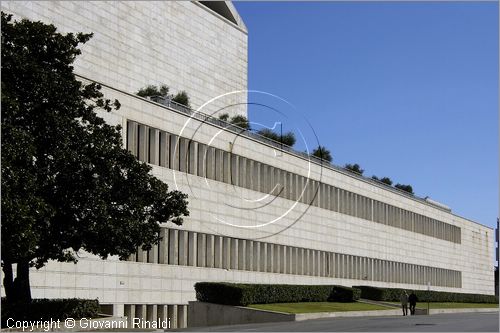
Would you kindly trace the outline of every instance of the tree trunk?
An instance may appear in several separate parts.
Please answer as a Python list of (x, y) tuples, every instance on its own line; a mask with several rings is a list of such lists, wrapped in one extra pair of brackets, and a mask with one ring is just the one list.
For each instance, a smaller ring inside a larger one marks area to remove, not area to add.
[(15, 298), (13, 288), (13, 278), (12, 263), (8, 262), (4, 262), (2, 266), (2, 269), (4, 273), (4, 277), (3, 281), (6, 299), (7, 299), (7, 302), (13, 302)]
[(30, 266), (28, 261), (23, 262), (17, 262), (17, 275), (14, 281), (14, 285), (17, 301), (24, 303), (31, 303), (31, 294), (29, 276), (29, 270)]
[(4, 286), (7, 302), (12, 303), (31, 303), (31, 293), (29, 279), (29, 262), (17, 262), (17, 275), (14, 280), (13, 275), (12, 263), (4, 262), (3, 266), (4, 276)]

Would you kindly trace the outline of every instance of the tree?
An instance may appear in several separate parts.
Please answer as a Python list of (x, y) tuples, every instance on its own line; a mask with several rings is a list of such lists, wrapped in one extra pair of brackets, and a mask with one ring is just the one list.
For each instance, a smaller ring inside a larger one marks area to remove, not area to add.
[(227, 122), (229, 119), (229, 114), (227, 113), (223, 113), (225, 114), (220, 114), (218, 118), (223, 121)]
[(260, 135), (275, 141), (278, 142), (282, 143), (288, 146), (292, 146), (294, 145), (296, 141), (294, 133), (290, 131), (282, 135), (279, 134), (268, 128), (264, 128), (256, 132)]
[(393, 182), (389, 177), (382, 177), (384, 178), (380, 179), (381, 182), (386, 184), (390, 186), (394, 183)]
[(248, 130), (250, 130), (250, 125), (248, 120), (245, 116), (241, 115), (235, 115), (230, 119), (230, 123), (241, 128)]
[[(2, 30), (1, 53), (2, 153), (1, 157), (2, 185), (2, 227), (1, 258), (7, 302), (29, 302), (31, 298), (29, 279), (29, 267), (41, 268), (50, 260), (77, 262), (77, 251), (85, 250), (104, 259), (113, 254), (124, 260), (140, 246), (146, 250), (160, 240), (160, 222), (182, 223), (182, 217), (188, 215), (186, 195), (177, 191), (168, 191), (168, 186), (150, 174), (151, 168), (138, 160), (122, 146), (121, 129), (105, 123), (96, 112), (107, 112), (120, 107), (119, 102), (104, 99), (98, 84), (85, 84), (75, 79), (72, 64), (80, 52), (78, 45), (89, 40), (92, 34), (60, 34), (54, 26), (27, 20), (12, 22), (11, 16), (2, 13), (1, 22)], [(17, 264), (17, 276), (13, 280), (13, 264)]]
[(394, 187), (406, 192), (411, 193), (409, 194), (414, 194), (413, 189), (411, 185), (405, 185), (401, 184), (397, 183), (399, 184), (394, 185)]
[(141, 89), (135, 94), (141, 97), (150, 97), (154, 96), (169, 97), (169, 87), (165, 85), (160, 85), (162, 86), (157, 87), (153, 85), (149, 85)]
[(332, 158), (331, 154), (329, 150), (323, 146), (319, 145), (318, 147), (314, 149), (311, 155), (314, 156), (315, 156), (323, 160), (330, 162), (332, 162)]
[(364, 173), (364, 169), (361, 169), (360, 165), (358, 164), (347, 164), (343, 167), (347, 170), (358, 174), (361, 175)]
[(392, 180), (388, 177), (384, 177), (380, 179), (377, 176), (373, 175), (372, 178), (373, 179), (383, 183), (390, 186), (393, 184)]
[(141, 89), (135, 94), (141, 97), (149, 97), (158, 96), (169, 99), (177, 103), (185, 106), (189, 108), (190, 106), (189, 97), (186, 91), (181, 91), (174, 95), (169, 94), (169, 87), (164, 84), (159, 86), (149, 85)]
[(185, 106), (189, 108), (190, 106), (189, 98), (188, 94), (184, 91), (181, 91), (176, 94), (176, 95), (172, 97), (172, 101)]

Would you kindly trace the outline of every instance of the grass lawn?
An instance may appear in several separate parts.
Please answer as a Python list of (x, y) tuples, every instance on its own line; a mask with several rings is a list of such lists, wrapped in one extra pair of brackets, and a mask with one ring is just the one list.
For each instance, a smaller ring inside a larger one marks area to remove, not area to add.
[(332, 302), (300, 302), (298, 303), (284, 303), (262, 304), (256, 304), (250, 305), (247, 307), (263, 310), (275, 311), (289, 313), (304, 313), (327, 312), (357, 311), (380, 310), (389, 310), (393, 308), (388, 307), (357, 302), (348, 303)]
[[(432, 309), (437, 309), (460, 308), (498, 308), (499, 306), (498, 304), (486, 303), (464, 303), (442, 302), (430, 302), (429, 304), (429, 308)], [(418, 302), (416, 307), (418, 308), (427, 309), (427, 303), (425, 302)], [(398, 305), (401, 303), (393, 302), (389, 302), (396, 305)]]

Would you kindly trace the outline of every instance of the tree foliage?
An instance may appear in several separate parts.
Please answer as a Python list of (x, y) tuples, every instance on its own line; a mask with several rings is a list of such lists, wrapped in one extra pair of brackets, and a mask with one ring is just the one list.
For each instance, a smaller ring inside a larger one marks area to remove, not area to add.
[[(168, 186), (150, 174), (151, 167), (140, 162), (122, 146), (121, 129), (105, 123), (96, 112), (108, 112), (120, 106), (118, 102), (105, 99), (97, 83), (85, 84), (75, 79), (72, 64), (80, 52), (78, 45), (87, 42), (93, 35), (84, 33), (62, 35), (51, 25), (25, 20), (13, 22), (11, 16), (2, 13), (1, 85), (2, 121), (2, 153), (1, 157), (2, 185), (2, 267), (5, 273), (4, 283), (7, 299), (29, 301), (31, 297), (29, 285), (29, 266), (42, 267), (49, 260), (77, 262), (77, 252), (81, 249), (104, 258), (113, 254), (125, 259), (140, 246), (147, 250), (160, 240), (160, 222), (182, 223), (182, 217), (188, 215), (186, 195), (176, 191), (168, 191)], [(17, 262), (17, 278), (13, 279), (12, 266)]]
[(372, 179), (377, 180), (389, 186), (391, 186), (393, 184), (392, 180), (388, 177), (384, 177), (380, 179), (376, 176), (374, 175), (373, 174)]
[(359, 164), (347, 164), (343, 167), (347, 170), (355, 173), (361, 175), (364, 173), (364, 169), (361, 168)]
[(242, 115), (236, 115), (232, 117), (229, 122), (234, 125), (247, 130), (250, 130), (250, 124), (247, 118), (248, 117), (246, 117)]
[(284, 144), (291, 147), (295, 144), (296, 140), (294, 133), (290, 131), (282, 135), (268, 128), (264, 128), (256, 132), (260, 135), (270, 139)]
[(172, 97), (172, 101), (185, 106), (189, 108), (190, 106), (190, 100), (188, 95), (185, 91), (181, 91), (176, 94), (176, 95)]
[(228, 113), (225, 113), (221, 114), (217, 117), (221, 120), (226, 122), (229, 121), (229, 115)]
[(311, 155), (314, 156), (315, 156), (323, 160), (330, 162), (332, 162), (332, 156), (330, 152), (326, 147), (319, 145), (318, 147), (314, 149)]
[(169, 97), (169, 87), (166, 85), (162, 85), (157, 87), (153, 85), (149, 85), (141, 89), (135, 94), (141, 97), (150, 97), (154, 96)]
[(218, 116), (218, 119), (228, 123), (239, 127), (248, 130), (250, 130), (250, 125), (249, 121), (246, 116), (241, 115), (237, 115), (230, 117), (228, 113), (223, 113)]
[(399, 184), (394, 185), (394, 187), (406, 192), (411, 193), (409, 194), (414, 194), (413, 189), (411, 185), (407, 185), (401, 184), (397, 183)]
[(189, 108), (190, 106), (190, 100), (189, 96), (186, 91), (181, 91), (174, 95), (169, 94), (169, 87), (164, 84), (159, 86), (152, 85), (148, 85), (145, 87), (140, 89), (136, 94), (137, 95), (144, 98), (158, 96), (169, 99), (177, 103), (185, 106)]
[(391, 186), (393, 183), (393, 181), (388, 177), (384, 177), (380, 179), (381, 182), (387, 185)]

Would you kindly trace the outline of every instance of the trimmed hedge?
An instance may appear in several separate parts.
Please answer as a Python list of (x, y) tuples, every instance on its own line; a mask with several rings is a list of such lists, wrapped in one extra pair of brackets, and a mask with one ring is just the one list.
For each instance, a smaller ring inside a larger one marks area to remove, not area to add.
[[(420, 290), (413, 290), (417, 297), (419, 302), (452, 302), (475, 303), (498, 303), (498, 297), (493, 295), (471, 294), (434, 291)], [(366, 286), (355, 286), (353, 287), (361, 290), (361, 297), (367, 299), (381, 301), (399, 301), (401, 293), (405, 290), (409, 293), (412, 291), (411, 289), (385, 288)]]
[(245, 284), (223, 283), (201, 282), (195, 284), (196, 297), (198, 301), (220, 304), (239, 306), (246, 306), (250, 304), (284, 303), (303, 302), (323, 302), (327, 301), (346, 302), (352, 302), (359, 299), (361, 291), (358, 289), (340, 286), (324, 285), (285, 285), (263, 284)]
[(16, 320), (52, 320), (71, 318), (77, 319), (80, 318), (93, 318), (97, 317), (100, 309), (98, 300), (82, 299), (33, 299), (31, 303), (26, 304), (22, 303), (8, 303), (4, 297), (1, 300), (2, 312), (1, 323), (3, 328), (4, 327), (8, 318), (13, 318)]

